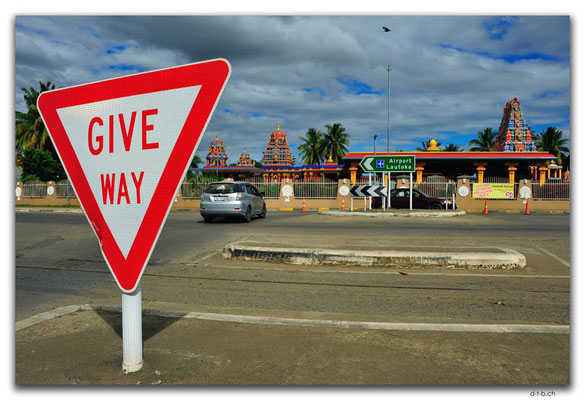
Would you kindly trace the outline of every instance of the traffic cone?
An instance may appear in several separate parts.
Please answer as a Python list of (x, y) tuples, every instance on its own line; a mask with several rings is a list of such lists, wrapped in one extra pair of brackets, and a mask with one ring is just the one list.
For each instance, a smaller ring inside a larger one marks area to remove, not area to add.
[(525, 215), (530, 215), (529, 200), (530, 199), (526, 198), (526, 202)]
[(342, 199), (341, 208), (342, 212), (343, 211), (345, 210), (344, 199)]
[(303, 199), (302, 207), (302, 211), (300, 212), (305, 213), (306, 213), (306, 208), (305, 199)]
[(483, 214), (487, 215), (488, 213), (488, 204), (487, 199), (485, 199), (485, 203), (484, 207)]

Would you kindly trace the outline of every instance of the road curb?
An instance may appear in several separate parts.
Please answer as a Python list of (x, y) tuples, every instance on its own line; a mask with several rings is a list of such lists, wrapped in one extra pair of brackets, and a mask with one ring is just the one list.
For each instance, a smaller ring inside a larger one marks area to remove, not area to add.
[(298, 265), (346, 265), (357, 264), (361, 266), (367, 266), (401, 268), (434, 268), (438, 267), (449, 269), (513, 269), (524, 268), (526, 264), (525, 256), (511, 249), (501, 249), (501, 253), (479, 252), (447, 252), (376, 250), (357, 250), (271, 247), (259, 245), (245, 245), (236, 242), (226, 245), (223, 250), (223, 257), (250, 260), (274, 262), (280, 262)]
[(379, 211), (374, 212), (352, 211), (329, 211), (319, 210), (319, 214), (326, 215), (349, 217), (365, 217), (384, 218), (407, 217), (430, 217), (434, 218), (449, 217), (453, 217), (466, 215), (466, 211), (460, 210), (451, 211), (427, 210), (423, 211), (419, 210), (414, 211), (403, 211), (399, 212), (395, 211)]
[(58, 213), (83, 213), (83, 210), (80, 208), (52, 208), (38, 207), (40, 208), (34, 207), (15, 207), (15, 212), (35, 212)]

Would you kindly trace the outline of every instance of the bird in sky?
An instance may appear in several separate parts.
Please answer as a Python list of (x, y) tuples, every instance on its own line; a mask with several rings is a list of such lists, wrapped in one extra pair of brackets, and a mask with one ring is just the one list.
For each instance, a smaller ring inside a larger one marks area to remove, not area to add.
[(383, 28), (384, 32), (388, 32), (392, 30), (391, 29), (386, 27), (382, 27), (382, 30)]

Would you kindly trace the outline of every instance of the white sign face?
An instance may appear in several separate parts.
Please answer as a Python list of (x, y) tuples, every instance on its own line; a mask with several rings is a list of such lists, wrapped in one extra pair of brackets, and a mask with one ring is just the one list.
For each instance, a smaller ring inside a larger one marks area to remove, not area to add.
[(460, 186), (458, 190), (458, 192), (461, 197), (465, 197), (469, 195), (469, 188), (466, 186)]
[(131, 293), (137, 286), (191, 161), (232, 70), (228, 60), (218, 59), (45, 92), (38, 97), (37, 105), (57, 151), (81, 205), (99, 241), (102, 253), (118, 284), (124, 292)]
[(519, 190), (519, 194), (520, 198), (525, 199), (531, 198), (531, 190), (529, 187), (525, 186)]
[(79, 132), (84, 134), (70, 135), (70, 140), (100, 209), (123, 255), (127, 257), (167, 162), (201, 87), (182, 88), (80, 105), (56, 110), (67, 132)]
[(54, 187), (52, 186), (48, 186), (47, 189), (47, 193), (50, 197), (51, 196), (54, 194)]
[(349, 188), (346, 186), (340, 186), (339, 191), (340, 195), (343, 196), (347, 196), (349, 193)]

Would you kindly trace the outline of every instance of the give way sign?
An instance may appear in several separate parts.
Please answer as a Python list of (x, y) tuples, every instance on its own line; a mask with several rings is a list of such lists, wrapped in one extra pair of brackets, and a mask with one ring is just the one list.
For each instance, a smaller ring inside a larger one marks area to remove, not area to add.
[(44, 92), (39, 96), (37, 104), (48, 131), (81, 205), (100, 244), (102, 253), (121, 290), (129, 294), (136, 289), (183, 179), (231, 73), (229, 61), (222, 59), (208, 61)]

